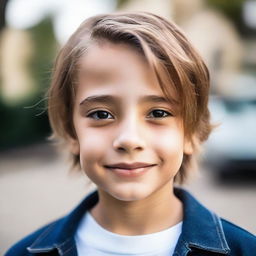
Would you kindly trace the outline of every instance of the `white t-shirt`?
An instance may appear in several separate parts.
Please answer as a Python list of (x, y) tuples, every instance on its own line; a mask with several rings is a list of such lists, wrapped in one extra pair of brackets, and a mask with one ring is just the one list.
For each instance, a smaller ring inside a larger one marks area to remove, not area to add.
[(179, 237), (181, 233), (182, 222), (179, 223), (172, 227), (162, 231), (154, 233), (143, 235), (130, 236), (113, 233), (107, 230), (102, 227), (97, 223), (89, 212), (87, 212), (81, 221), (75, 236), (75, 239), (78, 252), (78, 256), (92, 255), (95, 256), (106, 256), (115, 255), (130, 256), (134, 255), (139, 256), (169, 256), (173, 254), (176, 245)]

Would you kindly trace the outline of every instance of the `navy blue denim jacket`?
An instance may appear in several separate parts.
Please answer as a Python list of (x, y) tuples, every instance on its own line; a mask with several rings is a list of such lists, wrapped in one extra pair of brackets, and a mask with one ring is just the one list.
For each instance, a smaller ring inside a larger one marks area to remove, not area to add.
[[(193, 255), (197, 256), (210, 255), (215, 256), (219, 255), (244, 256), (256, 256), (256, 237), (243, 229), (219, 217), (214, 213), (207, 209), (202, 205), (189, 193), (183, 189), (179, 188), (175, 188), (173, 193), (183, 202), (184, 214), (183, 219), (182, 232), (180, 236), (173, 255), (178, 256)], [(98, 193), (95, 191), (88, 196), (68, 215), (42, 228), (30, 235), (26, 237), (11, 248), (4, 256), (37, 256), (41, 255), (48, 256), (60, 255), (71, 256), (77, 256), (77, 252), (74, 237), (80, 221), (86, 211), (94, 206), (98, 200)]]

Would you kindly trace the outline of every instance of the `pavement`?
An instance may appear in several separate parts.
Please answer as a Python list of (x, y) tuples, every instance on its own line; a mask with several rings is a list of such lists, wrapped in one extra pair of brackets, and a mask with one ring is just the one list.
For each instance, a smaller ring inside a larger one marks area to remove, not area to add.
[[(85, 175), (69, 171), (69, 165), (65, 158), (56, 153), (50, 145), (41, 143), (24, 148), (15, 149), (0, 153), (0, 256), (14, 243), (29, 233), (43, 225), (62, 216), (70, 210), (90, 191), (94, 189), (94, 185), (89, 182)], [(256, 217), (256, 181), (251, 179), (247, 182), (236, 181), (227, 184), (216, 182), (213, 171), (208, 168), (202, 168), (200, 175), (193, 180), (191, 184), (184, 186), (206, 206), (229, 221), (233, 222), (251, 232), (256, 234), (255, 215)]]

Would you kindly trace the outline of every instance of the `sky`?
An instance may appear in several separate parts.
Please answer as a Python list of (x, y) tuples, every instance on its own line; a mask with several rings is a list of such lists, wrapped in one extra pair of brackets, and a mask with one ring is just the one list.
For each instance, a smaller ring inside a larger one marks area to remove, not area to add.
[(81, 23), (85, 19), (93, 15), (110, 12), (116, 10), (117, 0), (92, 0), (94, 1), (86, 0), (53, 0), (10, 0), (7, 6), (6, 17), (6, 21), (8, 26), (13, 28), (20, 29), (27, 29), (36, 25), (44, 18), (48, 15), (51, 15), (53, 18), (53, 22), (54, 30), (56, 38), (60, 44), (64, 44), (69, 37)]

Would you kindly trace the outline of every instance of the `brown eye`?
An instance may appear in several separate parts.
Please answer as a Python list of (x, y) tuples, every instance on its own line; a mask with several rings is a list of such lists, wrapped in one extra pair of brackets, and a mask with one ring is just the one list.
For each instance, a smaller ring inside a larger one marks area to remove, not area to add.
[(157, 118), (163, 118), (168, 116), (172, 116), (173, 115), (168, 112), (163, 110), (158, 109), (156, 110), (151, 111), (150, 117)]
[(101, 111), (101, 110), (99, 111), (95, 111), (91, 113), (88, 115), (87, 116), (87, 117), (98, 120), (107, 119), (113, 119), (113, 117), (110, 113), (106, 111)]

